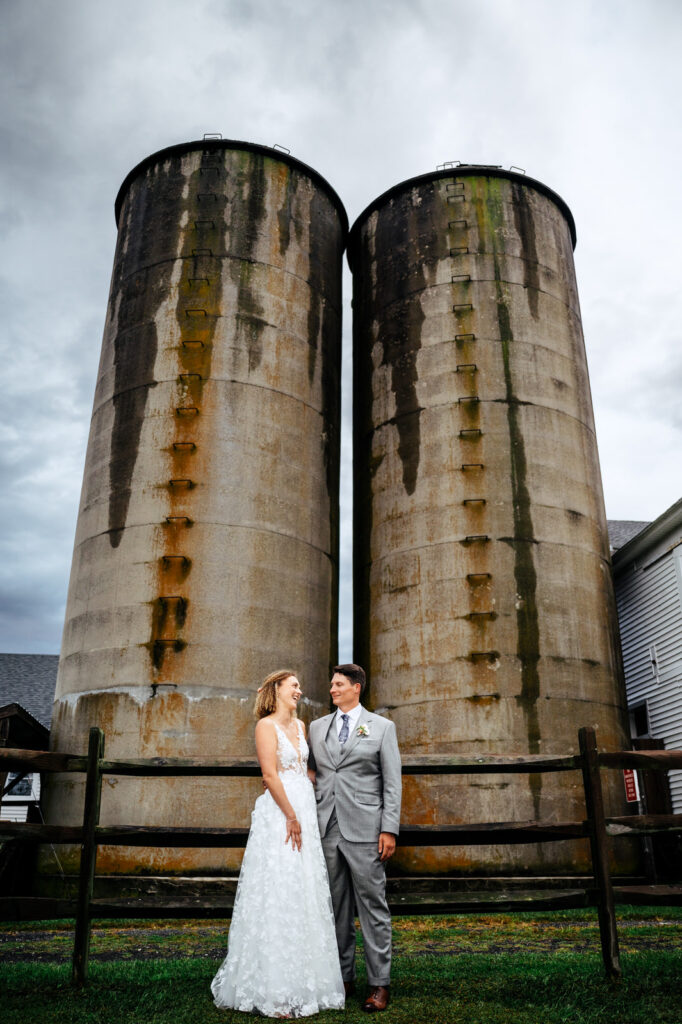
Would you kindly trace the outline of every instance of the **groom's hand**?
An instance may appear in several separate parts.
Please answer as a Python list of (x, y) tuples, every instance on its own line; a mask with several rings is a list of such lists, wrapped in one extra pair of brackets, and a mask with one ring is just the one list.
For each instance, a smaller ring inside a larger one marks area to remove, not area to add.
[(396, 838), (392, 833), (382, 832), (379, 836), (378, 847), (381, 863), (387, 860), (394, 854), (396, 846)]

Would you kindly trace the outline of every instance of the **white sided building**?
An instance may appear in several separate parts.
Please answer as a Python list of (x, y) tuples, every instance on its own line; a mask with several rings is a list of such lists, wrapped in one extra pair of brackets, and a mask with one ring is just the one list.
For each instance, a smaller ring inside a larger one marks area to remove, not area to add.
[[(651, 524), (610, 522), (613, 572), (632, 737), (653, 737), (664, 741), (666, 749), (682, 749), (682, 498)], [(682, 813), (682, 770), (669, 772), (670, 787), (674, 813)]]

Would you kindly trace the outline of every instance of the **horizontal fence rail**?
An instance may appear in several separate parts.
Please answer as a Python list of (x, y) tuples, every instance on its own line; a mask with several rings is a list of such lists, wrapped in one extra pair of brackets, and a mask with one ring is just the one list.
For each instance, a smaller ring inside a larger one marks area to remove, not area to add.
[[(401, 826), (397, 844), (404, 847), (456, 845), (482, 845), (551, 842), (590, 837), (588, 821), (562, 823), (530, 821), (431, 826)], [(140, 847), (244, 848), (249, 832), (248, 828), (125, 826), (96, 826), (95, 833), (99, 845), (116, 845)], [(634, 816), (604, 818), (606, 834), (611, 837), (640, 837), (648, 835), (673, 834), (682, 835), (682, 815), (660, 815)], [(19, 838), (44, 843), (77, 845), (83, 842), (83, 826), (62, 826), (23, 823), (0, 820), (0, 840)]]
[[(433, 826), (401, 826), (397, 845), (412, 847), (455, 845), (482, 845), (551, 842), (564, 839), (571, 840), (589, 837), (589, 826), (587, 822), (549, 823), (533, 821)], [(117, 845), (139, 847), (243, 848), (246, 844), (249, 828), (232, 828), (149, 826), (97, 826), (94, 831), (98, 845)], [(31, 825), (0, 821), (0, 839), (20, 837), (38, 842), (49, 842), (53, 844), (78, 844), (84, 842), (85, 830), (80, 826)], [(635, 831), (627, 834), (643, 834)]]
[[(554, 893), (512, 896), (506, 894), (492, 901), (423, 892), (400, 893), (391, 898), (391, 910), (400, 914), (497, 911), (597, 907), (603, 959), (607, 975), (615, 979), (621, 975), (615, 914), (615, 902), (635, 902), (662, 905), (682, 904), (682, 888), (675, 886), (613, 886), (608, 869), (608, 839), (682, 834), (682, 815), (642, 815), (605, 817), (599, 770), (630, 768), (649, 771), (682, 770), (682, 751), (598, 752), (594, 730), (583, 727), (579, 733), (580, 755), (470, 756), (408, 756), (403, 759), (402, 775), (469, 775), (581, 771), (585, 798), (586, 820), (565, 822), (535, 821), (401, 826), (397, 842), (404, 847), (467, 845), (509, 845), (589, 839), (595, 886)], [(102, 780), (104, 776), (161, 777), (261, 777), (258, 761), (247, 757), (196, 760), (184, 758), (104, 759), (104, 735), (100, 729), (91, 729), (88, 755), (0, 748), (0, 771), (86, 774), (83, 825), (66, 825), (0, 822), (0, 841), (80, 845), (81, 855), (77, 902), (41, 897), (0, 897), (0, 919), (31, 920), (76, 916), (72, 980), (81, 985), (87, 977), (92, 919), (111, 917), (224, 917), (230, 915), (233, 891), (223, 905), (207, 907), (197, 898), (148, 906), (136, 898), (112, 901), (93, 898), (96, 858), (99, 845), (240, 849), (246, 846), (249, 828), (165, 827), (99, 824)]]
[[(581, 755), (554, 755), (453, 757), (429, 756), (403, 756), (402, 775), (541, 773), (582, 769)], [(260, 777), (261, 771), (257, 759), (245, 757), (219, 759), (157, 758), (128, 760), (100, 760), (99, 770), (101, 774), (146, 777), (192, 776), (245, 777)], [(0, 771), (22, 770), (26, 772), (83, 773), (87, 771), (87, 756), (9, 748), (0, 748)], [(682, 751), (672, 750), (656, 751), (622, 751), (597, 753), (599, 767), (662, 771), (682, 768)]]
[[(451, 757), (450, 756), (403, 756), (402, 775), (447, 774), (504, 774), (582, 770), (581, 755), (555, 755)], [(100, 761), (99, 770), (101, 774), (147, 777), (189, 776), (260, 777), (261, 771), (257, 759), (245, 757), (219, 759), (157, 758)], [(0, 747), (0, 772), (22, 770), (26, 772), (83, 773), (87, 771), (87, 757), (80, 755)], [(597, 753), (599, 767), (662, 771), (682, 768), (682, 751), (675, 750), (655, 751), (622, 751)]]

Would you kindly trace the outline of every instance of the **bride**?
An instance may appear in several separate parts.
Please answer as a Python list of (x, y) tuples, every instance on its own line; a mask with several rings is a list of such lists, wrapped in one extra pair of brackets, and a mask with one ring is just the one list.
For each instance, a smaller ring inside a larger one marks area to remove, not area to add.
[(270, 674), (259, 689), (254, 711), (258, 720), (255, 731), (257, 754), (267, 791), (255, 801), (249, 836), (241, 868), (229, 932), (227, 957), (210, 985), (216, 1007), (258, 1012), (269, 1017), (304, 1017), (325, 1009), (344, 1008), (344, 988), (341, 976), (327, 873), (319, 835), (314, 791), (307, 773), (308, 747), (303, 726), (295, 712), (302, 693), (297, 677), (287, 669)]

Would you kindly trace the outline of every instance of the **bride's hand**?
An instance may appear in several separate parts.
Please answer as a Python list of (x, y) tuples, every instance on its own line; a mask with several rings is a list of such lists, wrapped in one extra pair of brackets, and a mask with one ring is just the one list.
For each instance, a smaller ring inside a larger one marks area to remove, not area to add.
[(301, 826), (296, 817), (287, 819), (286, 823), (287, 827), (285, 841), (285, 845), (291, 838), (292, 848), (293, 849), (301, 851), (302, 845)]

